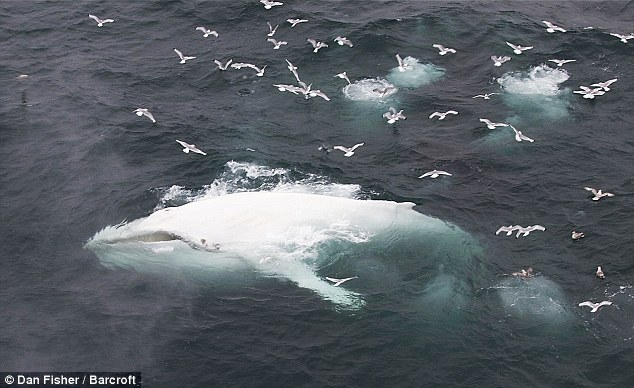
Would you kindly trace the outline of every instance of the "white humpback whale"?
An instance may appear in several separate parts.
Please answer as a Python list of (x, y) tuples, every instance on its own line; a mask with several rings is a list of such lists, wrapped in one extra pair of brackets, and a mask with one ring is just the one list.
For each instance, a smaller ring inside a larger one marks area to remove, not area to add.
[[(416, 244), (415, 258), (408, 257), (411, 263), (439, 269), (436, 275), (451, 278), (453, 283), (464, 274), (453, 270), (466, 267), (457, 258), (469, 259), (471, 237), (456, 226), (413, 210), (414, 203), (377, 200), (363, 200), (314, 194), (267, 191), (235, 193), (201, 199), (179, 206), (160, 209), (145, 217), (133, 221), (106, 227), (94, 235), (84, 246), (96, 254), (102, 264), (108, 267), (133, 268), (141, 272), (157, 266), (177, 268), (184, 266), (196, 269), (218, 270), (235, 265), (254, 267), (266, 275), (287, 279), (344, 308), (359, 308), (365, 304), (362, 295), (346, 288), (364, 287), (361, 281), (335, 287), (319, 272), (339, 257), (364, 245), (389, 249), (399, 250), (393, 244)], [(450, 291), (442, 296), (450, 301), (453, 297)], [(361, 268), (363, 264), (361, 254), (357, 265)], [(395, 257), (392, 265), (398, 265), (399, 260)], [(374, 280), (379, 282), (381, 274), (377, 274)], [(386, 257), (394, 257), (390, 252)]]

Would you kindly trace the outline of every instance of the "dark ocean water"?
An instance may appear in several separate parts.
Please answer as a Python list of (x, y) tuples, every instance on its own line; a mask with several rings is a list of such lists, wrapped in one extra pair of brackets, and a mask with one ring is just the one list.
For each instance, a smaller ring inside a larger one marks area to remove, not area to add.
[[(166, 1), (122, 2), (72, 2), (6, 1), (0, 4), (0, 223), (2, 270), (0, 274), (0, 371), (142, 371), (145, 386), (354, 387), (485, 386), (489, 387), (580, 386), (624, 387), (634, 382), (633, 322), (634, 116), (632, 111), (634, 39), (625, 44), (609, 33), (633, 34), (634, 3), (623, 1), (537, 2), (291, 1), (267, 11), (258, 1)], [(412, 230), (387, 241), (352, 243), (325, 242), (311, 268), (320, 276), (360, 276), (341, 286), (362, 296), (365, 305), (347, 309), (296, 283), (262, 271), (258, 265), (207, 269), (179, 263), (160, 270), (106, 265), (84, 244), (104, 227), (144, 217), (161, 208), (241, 191), (292, 191), (361, 199), (414, 202), (416, 211), (450, 222), (465, 232), (475, 248), (459, 258), (460, 245), (446, 235), (422, 242)], [(284, 59), (295, 64), (302, 79), (328, 95), (332, 101), (279, 92), (272, 84), (295, 84)], [(381, 77), (399, 87), (395, 94), (377, 101), (363, 82)], [(494, 235), (500, 225), (543, 225), (546, 229), (523, 237)], [(218, 71), (214, 59), (268, 65), (262, 78), (250, 69)], [(606, 94), (586, 100), (573, 89), (616, 78)], [(512, 124), (535, 142), (516, 142), (510, 127), (488, 130), (479, 117)], [(339, 151), (322, 152), (317, 147), (363, 143), (349, 159)], [(267, 40), (267, 21), (280, 26), (274, 37), (289, 42), (276, 51)], [(418, 59), (411, 72), (397, 72), (395, 54)], [(184, 154), (175, 139), (195, 143), (209, 155)], [(538, 275), (525, 281), (504, 275), (532, 265)], [(391, 125), (381, 116), (392, 105), (408, 117)], [(584, 186), (600, 188), (616, 195), (593, 202)], [(577, 305), (585, 300), (614, 302), (595, 313)], [(440, 121), (427, 118), (433, 111), (457, 110), (459, 114)], [(451, 177), (416, 179), (434, 168), (451, 172)], [(314, 54), (306, 38), (326, 41), (330, 46)], [(131, 113), (138, 107), (150, 108), (158, 123)], [(547, 33), (542, 19), (564, 27), (567, 33)], [(535, 48), (515, 56), (506, 41)], [(495, 68), (490, 55), (509, 55), (513, 59)], [(433, 43), (455, 48), (457, 53), (440, 56)], [(179, 64), (173, 47), (197, 58)], [(116, 21), (97, 28), (89, 13)], [(214, 28), (220, 36), (204, 38), (196, 26)], [(355, 46), (338, 46), (332, 39), (346, 35)], [(577, 60), (559, 68), (547, 60), (556, 58)], [(345, 70), (353, 83), (345, 92), (346, 81), (333, 76)], [(576, 242), (569, 238), (572, 230), (584, 231), (586, 237)], [(309, 20), (292, 28), (285, 20), (296, 17)], [(455, 278), (436, 276), (452, 264)], [(607, 277), (602, 281), (593, 274), (600, 264)], [(488, 101), (473, 95), (496, 92)], [(460, 287), (460, 298), (447, 291)]]

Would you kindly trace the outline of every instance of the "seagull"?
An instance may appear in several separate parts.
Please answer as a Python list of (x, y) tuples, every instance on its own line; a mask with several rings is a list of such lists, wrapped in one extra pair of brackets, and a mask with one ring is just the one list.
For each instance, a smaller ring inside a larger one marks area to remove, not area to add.
[(184, 153), (189, 153), (190, 151), (203, 155), (207, 155), (207, 154), (199, 149), (193, 144), (189, 144), (185, 142), (180, 140), (175, 140), (184, 147), (183, 150)]
[(494, 129), (497, 127), (505, 127), (510, 125), (503, 123), (494, 123), (489, 120), (485, 118), (480, 118), (479, 121), (484, 123), (487, 125), (488, 129)]
[(373, 92), (379, 93), (381, 96), (382, 97), (383, 97), (389, 92), (397, 88), (394, 86), (384, 86), (386, 87), (377, 88), (373, 89)]
[(264, 67), (260, 68), (253, 64), (247, 63), (243, 63), (237, 62), (239, 63), (235, 63), (231, 64), (231, 67), (237, 69), (241, 69), (245, 67), (251, 68), (252, 69), (256, 71), (256, 75), (260, 77), (264, 75), (264, 71), (267, 66), (266, 64)]
[(217, 37), (220, 35), (215, 30), (211, 30), (201, 26), (200, 27), (196, 27), (196, 29), (195, 30), (203, 32), (203, 37), (207, 37), (210, 35), (214, 35), (212, 36)]
[(221, 71), (225, 71), (229, 67), (232, 62), (232, 59), (229, 59), (224, 65), (218, 60), (214, 60), (214, 62), (218, 67)]
[(562, 32), (566, 32), (566, 30), (560, 27), (555, 25), (552, 23), (545, 20), (541, 21), (547, 26), (547, 32), (549, 33), (553, 33), (557, 31)]
[(287, 91), (297, 95), (298, 94), (303, 91), (303, 88), (294, 85), (278, 84), (274, 84), (275, 87), (280, 91)]
[(392, 124), (400, 119), (406, 119), (406, 117), (403, 113), (402, 114), (403, 110), (401, 110), (397, 112), (395, 108), (391, 107), (390, 107), (388, 112), (385, 112), (382, 117), (388, 119), (388, 124)]
[(533, 46), (525, 46), (515, 45), (511, 43), (507, 42), (506, 42), (510, 47), (514, 49), (514, 53), (520, 55), (518, 54), (522, 54), (522, 52), (533, 48)]
[(614, 194), (607, 192), (602, 192), (599, 188), (599, 190), (589, 187), (584, 187), (584, 189), (591, 192), (594, 196), (591, 200), (597, 201), (599, 200), (603, 197), (612, 197), (615, 195)]
[(600, 278), (601, 279), (605, 279), (605, 275), (603, 271), (602, 270), (601, 266), (598, 266), (596, 272), (596, 276)]
[(616, 33), (611, 33), (609, 34), (618, 38), (624, 43), (628, 43), (628, 40), (633, 39), (634, 39), (634, 34), (624, 35), (623, 35)]
[(488, 100), (489, 100), (491, 95), (497, 95), (501, 93), (487, 93), (485, 94), (481, 94), (471, 97), (474, 98), (482, 98)]
[(572, 92), (578, 94), (583, 94), (583, 98), (589, 99), (593, 99), (598, 95), (604, 95), (605, 91), (600, 87), (593, 89), (589, 87), (583, 86), (579, 86), (581, 90), (577, 90)]
[(96, 16), (91, 14), (87, 15), (92, 19), (96, 21), (98, 27), (102, 27), (104, 23), (112, 23), (115, 21), (112, 19), (100, 19)]
[(516, 226), (502, 226), (496, 231), (496, 235), (497, 235), (501, 232), (506, 232), (506, 235), (509, 236), (516, 230), (517, 230), (522, 227), (518, 225), (514, 225)]
[(346, 72), (345, 71), (343, 72), (338, 74), (333, 77), (337, 77), (342, 79), (344, 79), (348, 82), (349, 86), (351, 83), (348, 77)]
[(296, 79), (299, 84), (300, 82), (300, 85), (305, 85), (305, 83), (301, 81), (298, 75), (297, 71), (297, 67), (292, 64), (287, 58), (286, 61), (288, 65), (287, 68), (289, 69)]
[(334, 285), (332, 286), (336, 287), (342, 284), (343, 283), (353, 279), (357, 279), (359, 277), (357, 276), (353, 276), (355, 277), (351, 277), (342, 279), (333, 278), (329, 277), (324, 277), (328, 280), (334, 283)]
[(584, 306), (588, 306), (592, 309), (591, 312), (593, 313), (597, 312), (600, 307), (606, 305), (612, 305), (612, 301), (603, 301), (599, 303), (594, 303), (589, 301), (585, 301), (585, 302), (578, 303), (580, 307)]
[(599, 88), (602, 88), (605, 92), (612, 90), (609, 88), (609, 84), (610, 85), (618, 80), (619, 79), (612, 79), (607, 81), (593, 84), (591, 84), (591, 86), (595, 86)]
[(291, 25), (291, 27), (295, 27), (297, 24), (302, 23), (308, 22), (308, 20), (302, 19), (287, 19), (287, 23), (288, 21)]
[(515, 133), (515, 137), (516, 141), (520, 142), (524, 140), (526, 141), (533, 142), (534, 142), (534, 140), (522, 134), (522, 132), (516, 129), (514, 126), (510, 125), (509, 125), (513, 130)]
[(522, 227), (520, 226), (515, 229), (519, 231), (517, 232), (516, 237), (517, 239), (520, 235), (524, 236), (528, 236), (529, 233), (536, 230), (543, 231), (545, 231), (545, 227), (544, 227), (540, 225), (531, 225), (533, 226)]
[(339, 36), (333, 40), (341, 46), (345, 45), (343, 44), (350, 46), (348, 47), (353, 47), (353, 45), (351, 41), (345, 37)]
[(151, 113), (147, 108), (138, 108), (132, 113), (136, 113), (137, 116), (143, 116), (143, 115), (147, 117), (154, 123), (156, 123), (156, 121), (152, 114)]
[(504, 63), (512, 59), (508, 56), (490, 56), (491, 60), (494, 62), (494, 66), (500, 67), (498, 66), (500, 66)]
[(179, 49), (174, 48), (173, 51), (177, 53), (177, 54), (180, 58), (181, 59), (180, 64), (182, 64), (186, 63), (186, 61), (191, 59), (195, 59), (197, 57), (191, 56), (184, 56), (181, 51), (177, 50)]
[(419, 179), (427, 177), (434, 178), (436, 178), (442, 175), (452, 176), (452, 174), (445, 171), (439, 170), (433, 170), (428, 172), (427, 172), (422, 175), (418, 177)]
[(438, 120), (444, 120), (447, 115), (450, 114), (457, 115), (458, 113), (458, 112), (453, 110), (449, 110), (449, 111), (443, 113), (439, 112), (435, 112), (430, 115), (429, 117), (430, 119), (437, 116), (439, 117)]
[(265, 9), (270, 9), (274, 6), (280, 6), (284, 4), (281, 2), (272, 1), (268, 0), (259, 0), (261, 1), (259, 2), (263, 4)]
[(267, 21), (267, 24), (269, 28), (269, 34), (268, 32), (267, 36), (271, 37), (275, 34), (277, 29), (279, 26), (278, 24), (274, 29), (271, 24)]
[(452, 48), (447, 48), (440, 44), (433, 44), (432, 47), (434, 47), (438, 49), (439, 51), (439, 55), (441, 55), (442, 56), (447, 54), (448, 53), (456, 53), (456, 50)]
[(313, 39), (308, 38), (307, 41), (308, 42), (312, 45), (314, 49), (313, 52), (316, 53), (320, 50), (319, 49), (326, 47), (328, 47), (328, 45), (327, 44), (323, 42), (319, 42)]
[(308, 91), (306, 92), (307, 96), (306, 98), (308, 98), (308, 96), (313, 97), (320, 97), (327, 101), (330, 101), (330, 98), (324, 93), (319, 90), (314, 89), (310, 89), (310, 84), (308, 87)]
[(286, 45), (289, 43), (286, 41), (278, 41), (273, 38), (270, 38), (266, 40), (274, 45), (274, 49), (276, 50), (280, 48), (282, 45)]
[(578, 232), (573, 230), (571, 236), (572, 239), (575, 240), (579, 240), (581, 238), (585, 237), (585, 234), (582, 232)]
[(523, 278), (529, 278), (534, 276), (532, 267), (528, 267), (527, 269), (521, 269), (521, 271), (519, 272), (515, 272), (511, 273), (511, 276), (515, 276)]
[(567, 63), (574, 62), (577, 60), (571, 60), (563, 59), (565, 60), (555, 59), (551, 59), (550, 62), (553, 62), (559, 67)]
[(333, 149), (336, 149), (344, 152), (345, 153), (344, 156), (347, 157), (352, 157), (350, 156), (354, 155), (354, 150), (359, 147), (364, 145), (364, 143), (359, 143), (353, 146), (354, 147), (349, 148), (342, 146), (334, 146)]
[(400, 72), (403, 72), (408, 70), (412, 70), (412, 66), (409, 64), (404, 63), (404, 62), (398, 53), (397, 55), (396, 53), (396, 58), (398, 62), (399, 65), (398, 68)]

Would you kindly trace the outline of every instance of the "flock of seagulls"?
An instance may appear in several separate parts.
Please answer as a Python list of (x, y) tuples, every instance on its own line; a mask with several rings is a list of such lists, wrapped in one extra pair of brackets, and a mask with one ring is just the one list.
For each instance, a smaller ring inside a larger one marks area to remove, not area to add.
[(524, 237), (529, 235), (529, 233), (536, 230), (541, 231), (545, 231), (545, 227), (540, 225), (532, 225), (525, 227), (518, 225), (511, 225), (507, 226), (502, 226), (496, 231), (496, 235), (498, 235), (502, 232), (505, 232), (507, 236), (513, 235), (513, 232), (517, 231), (516, 238), (522, 236)]
[(606, 92), (611, 90), (610, 85), (619, 79), (611, 79), (607, 81), (590, 84), (595, 87), (593, 88), (585, 86), (579, 86), (580, 90), (576, 90), (572, 93), (582, 94), (584, 98), (589, 99), (593, 99), (597, 96), (604, 95)]

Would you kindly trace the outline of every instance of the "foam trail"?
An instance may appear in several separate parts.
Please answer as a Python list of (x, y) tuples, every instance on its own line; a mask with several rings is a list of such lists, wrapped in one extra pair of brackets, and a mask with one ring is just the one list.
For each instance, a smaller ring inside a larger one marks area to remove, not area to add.
[(387, 76), (387, 80), (398, 87), (411, 88), (416, 88), (433, 82), (443, 77), (445, 71), (443, 68), (430, 64), (421, 64), (418, 59), (408, 56), (402, 60), (405, 64), (410, 66), (410, 69), (401, 72), (398, 67), (393, 68)]
[(561, 288), (553, 281), (543, 276), (537, 276), (529, 279), (523, 279), (514, 277), (505, 279), (499, 283), (497, 289), (503, 305), (506, 310), (514, 316), (521, 318), (529, 318), (541, 320), (552, 323), (558, 323), (568, 321), (571, 317)]

